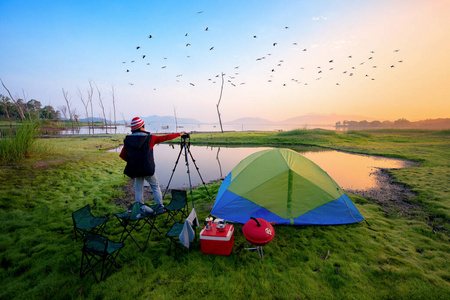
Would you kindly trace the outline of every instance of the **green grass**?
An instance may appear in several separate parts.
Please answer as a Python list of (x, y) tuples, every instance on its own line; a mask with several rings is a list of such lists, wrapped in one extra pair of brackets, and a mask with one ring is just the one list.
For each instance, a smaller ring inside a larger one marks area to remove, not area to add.
[[(122, 175), (124, 163), (118, 158), (118, 154), (101, 150), (118, 145), (124, 136), (90, 138), (59, 138), (37, 141), (47, 145), (51, 150), (45, 156), (31, 157), (19, 165), (3, 167), (0, 172), (0, 298), (67, 299), (74, 298), (105, 299), (128, 299), (132, 298), (157, 299), (198, 299), (211, 298), (236, 299), (445, 299), (450, 292), (450, 253), (449, 236), (444, 225), (438, 230), (422, 217), (405, 218), (394, 213), (387, 214), (375, 203), (354, 195), (349, 195), (370, 225), (365, 223), (337, 226), (276, 226), (274, 240), (264, 247), (264, 260), (255, 253), (241, 248), (250, 246), (241, 233), (242, 224), (235, 224), (235, 243), (231, 256), (203, 255), (198, 240), (194, 242), (191, 252), (177, 252), (180, 262), (166, 254), (170, 242), (162, 235), (152, 234), (147, 250), (143, 254), (129, 239), (118, 258), (123, 268), (113, 269), (105, 281), (97, 284), (91, 274), (81, 279), (77, 275), (81, 258), (81, 242), (74, 239), (71, 212), (87, 204), (91, 204), (94, 215), (112, 214), (124, 209), (113, 204), (114, 199), (123, 197), (120, 187), (128, 180)], [(411, 186), (418, 194), (418, 201), (426, 212), (441, 214), (441, 221), (448, 217), (449, 196), (448, 163), (449, 134), (441, 132), (397, 131), (375, 131), (377, 132), (323, 134), (314, 132), (280, 135), (276, 133), (239, 133), (192, 135), (192, 142), (199, 143), (225, 141), (231, 144), (280, 144), (285, 145), (308, 144), (357, 152), (407, 158), (423, 162), (422, 166), (392, 171), (396, 179)], [(200, 220), (204, 220), (210, 213), (214, 200), (207, 197), (203, 186), (194, 191), (195, 207)], [(107, 225), (108, 237), (117, 241), (121, 232), (116, 219), (112, 218)], [(220, 183), (208, 185), (209, 192), (214, 195), (219, 191)], [(169, 229), (162, 218), (157, 220), (158, 226), (164, 233)], [(145, 232), (135, 236), (142, 242)], [(329, 249), (330, 254), (327, 260), (322, 259)]]

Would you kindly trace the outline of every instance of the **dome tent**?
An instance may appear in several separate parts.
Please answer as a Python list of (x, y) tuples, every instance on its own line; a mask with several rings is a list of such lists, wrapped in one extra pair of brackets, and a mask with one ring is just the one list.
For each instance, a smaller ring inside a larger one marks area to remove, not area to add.
[(293, 150), (277, 148), (260, 151), (248, 156), (235, 166), (222, 183), (216, 198), (212, 211), (212, 215), (232, 222), (245, 223), (252, 217), (258, 218), (284, 225), (332, 225), (354, 223), (364, 221), (363, 217), (348, 197), (332, 178), (324, 171), (311, 161)]

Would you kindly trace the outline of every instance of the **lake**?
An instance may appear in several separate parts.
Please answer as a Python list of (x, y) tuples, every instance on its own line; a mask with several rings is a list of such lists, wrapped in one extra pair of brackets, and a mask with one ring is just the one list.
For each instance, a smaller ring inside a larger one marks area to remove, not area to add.
[[(403, 168), (408, 166), (408, 162), (403, 160), (356, 154), (305, 146), (288, 147), (298, 152), (315, 163), (330, 175), (342, 189), (364, 190), (376, 187), (378, 183), (372, 174), (379, 168)], [(188, 160), (191, 177), (191, 181), (194, 186), (202, 184), (199, 173), (206, 183), (224, 178), (241, 160), (253, 153), (266, 149), (270, 147), (223, 147), (195, 146), (191, 145), (189, 149), (199, 170), (198, 173), (189, 154)], [(154, 149), (154, 154), (156, 165), (156, 173), (162, 188), (166, 188), (173, 170), (176, 169), (169, 188), (184, 188), (189, 187), (189, 181), (183, 148), (177, 165), (175, 164), (180, 153), (180, 145), (157, 144)], [(122, 147), (120, 147), (111, 151), (120, 152)]]
[[(269, 124), (245, 124), (223, 125), (223, 131), (287, 131), (297, 129), (313, 129), (318, 128), (332, 130), (337, 129), (331, 124), (324, 124), (320, 125), (310, 124), (282, 124), (273, 123)], [(155, 133), (169, 133), (185, 131), (188, 132), (221, 132), (220, 125), (210, 124), (180, 124), (177, 126), (174, 124), (168, 124), (157, 123), (153, 124), (146, 124), (146, 130)], [(89, 134), (89, 130), (87, 126), (83, 126), (74, 130), (70, 129), (61, 131), (60, 134), (66, 135), (77, 134)], [(119, 125), (115, 128), (108, 128), (108, 134), (128, 134), (131, 132), (130, 127)], [(94, 134), (106, 134), (106, 128), (95, 128)]]

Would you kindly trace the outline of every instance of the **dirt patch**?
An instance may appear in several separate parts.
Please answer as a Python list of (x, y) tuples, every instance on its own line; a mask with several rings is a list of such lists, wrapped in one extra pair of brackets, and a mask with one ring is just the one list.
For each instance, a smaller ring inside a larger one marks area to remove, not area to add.
[(406, 185), (401, 183), (395, 182), (392, 176), (389, 172), (390, 169), (379, 168), (379, 169), (370, 175), (374, 176), (377, 182), (377, 186), (378, 187), (364, 190), (358, 190), (348, 189), (344, 191), (350, 193), (363, 197), (365, 197), (379, 204), (385, 212), (390, 213), (394, 212), (403, 215), (416, 215), (418, 211), (422, 210), (421, 206), (415, 203), (411, 202), (411, 198), (418, 196)]

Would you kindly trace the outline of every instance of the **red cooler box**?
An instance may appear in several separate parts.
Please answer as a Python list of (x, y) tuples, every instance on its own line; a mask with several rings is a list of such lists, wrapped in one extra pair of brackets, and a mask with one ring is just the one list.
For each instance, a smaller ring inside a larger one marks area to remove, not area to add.
[(202, 253), (207, 254), (226, 255), (230, 255), (233, 247), (234, 241), (234, 229), (233, 225), (229, 224), (226, 225), (223, 231), (216, 231), (216, 224), (212, 224), (212, 230), (206, 230), (203, 228), (200, 233), (200, 239), (201, 249)]

